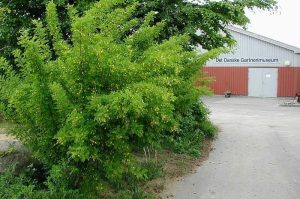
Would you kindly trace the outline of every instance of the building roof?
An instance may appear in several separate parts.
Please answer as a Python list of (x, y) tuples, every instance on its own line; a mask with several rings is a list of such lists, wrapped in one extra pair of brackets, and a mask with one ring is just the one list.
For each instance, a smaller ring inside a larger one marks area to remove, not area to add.
[(243, 29), (232, 26), (228, 26), (227, 29), (231, 31), (232, 31), (252, 37), (274, 45), (277, 46), (290, 50), (297, 54), (300, 54), (300, 48), (294, 47), (296, 46), (289, 45), (279, 41), (274, 40), (264, 36), (253, 33), (249, 31), (247, 31)]

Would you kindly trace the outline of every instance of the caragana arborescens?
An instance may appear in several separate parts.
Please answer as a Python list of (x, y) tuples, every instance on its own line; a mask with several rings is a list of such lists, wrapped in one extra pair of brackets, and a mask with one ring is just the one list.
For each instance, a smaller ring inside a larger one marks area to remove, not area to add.
[[(21, 71), (16, 74), (12, 68), (5, 60), (1, 58), (1, 66), (5, 74), (1, 76), (0, 82), (1, 108), (8, 119), (12, 120), (15, 125), (12, 133), (32, 150), (33, 155), (49, 168), (48, 186), (56, 186), (61, 189), (78, 188), (84, 181), (86, 175), (92, 172), (96, 173), (103, 179), (113, 182), (118, 182), (124, 174), (130, 172), (137, 178), (146, 178), (143, 170), (136, 167), (132, 158), (132, 149), (141, 149), (146, 146), (159, 147), (169, 138), (174, 138), (182, 132), (180, 123), (185, 114), (189, 114), (198, 102), (200, 90), (194, 87), (194, 83), (199, 74), (199, 68), (208, 59), (218, 54), (220, 50), (215, 50), (201, 55), (185, 50), (190, 38), (186, 35), (178, 35), (158, 43), (156, 39), (165, 25), (164, 21), (153, 24), (155, 12), (148, 12), (142, 23), (133, 17), (137, 3), (126, 4), (126, 0), (101, 0), (88, 10), (82, 16), (78, 16), (73, 8), (68, 9), (71, 20), (71, 42), (66, 42), (62, 34), (55, 4), (51, 2), (47, 5), (46, 26), (39, 21), (34, 21), (35, 28), (33, 32), (24, 30), (19, 41), (20, 49), (14, 52), (15, 60)], [(201, 126), (201, 121), (206, 119), (205, 111), (196, 125)], [(130, 31), (137, 26), (141, 27), (134, 32)], [(68, 183), (57, 183), (63, 180)]]

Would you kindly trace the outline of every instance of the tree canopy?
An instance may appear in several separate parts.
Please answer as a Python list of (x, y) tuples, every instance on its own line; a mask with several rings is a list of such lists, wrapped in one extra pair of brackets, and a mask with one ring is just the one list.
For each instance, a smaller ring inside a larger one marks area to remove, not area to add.
[(167, 24), (161, 39), (167, 38), (173, 35), (185, 33), (192, 37), (192, 45), (201, 45), (203, 48), (208, 50), (220, 47), (231, 46), (234, 42), (226, 28), (227, 25), (235, 25), (244, 26), (250, 21), (245, 14), (245, 9), (253, 9), (255, 8), (271, 10), (276, 8), (276, 0), (222, 0), (218, 1), (212, 0), (192, 0), (188, 1), (182, 0), (142, 0), (140, 6), (139, 13), (141, 17), (146, 13), (152, 10), (157, 12), (157, 20), (164, 20)]
[[(276, 8), (276, 0), (224, 0), (220, 1), (208, 0), (192, 0), (188, 1), (182, 0), (136, 0), (138, 3), (138, 8), (134, 14), (134, 16), (142, 19), (148, 12), (152, 11), (156, 12), (155, 22), (164, 20), (166, 24), (162, 34), (157, 39), (162, 40), (177, 34), (187, 33), (192, 39), (192, 45), (200, 44), (205, 49), (211, 49), (219, 47), (232, 45), (233, 41), (229, 34), (225, 28), (228, 24), (234, 25), (245, 26), (249, 21), (245, 13), (245, 8), (252, 9), (257, 8), (270, 10)], [(12, 1), (0, 0), (0, 54), (12, 60), (12, 52), (17, 46), (17, 39), (20, 35), (20, 30), (33, 27), (32, 20), (45, 20), (45, 15), (46, 5), (50, 0), (36, 0), (32, 1), (22, 0), (16, 0)], [(70, 20), (67, 15), (68, 5), (74, 5), (81, 13), (95, 3), (97, 0), (54, 0), (58, 8), (58, 16), (63, 23), (61, 24), (64, 37), (68, 37), (70, 30)], [(129, 0), (126, 2), (131, 2), (135, 0)], [(196, 32), (197, 30), (200, 30), (197, 35)], [(226, 36), (224, 38), (224, 32)]]

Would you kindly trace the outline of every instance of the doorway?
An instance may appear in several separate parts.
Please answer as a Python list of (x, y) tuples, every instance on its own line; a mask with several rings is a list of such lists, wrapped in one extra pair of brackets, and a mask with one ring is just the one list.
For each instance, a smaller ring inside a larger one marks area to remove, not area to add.
[(248, 79), (248, 96), (257, 97), (277, 97), (278, 68), (249, 68)]

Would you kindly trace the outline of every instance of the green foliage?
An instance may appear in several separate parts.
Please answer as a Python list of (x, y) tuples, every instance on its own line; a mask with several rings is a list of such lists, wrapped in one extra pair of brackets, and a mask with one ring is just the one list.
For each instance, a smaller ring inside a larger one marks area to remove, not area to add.
[(202, 103), (198, 102), (193, 104), (192, 104), (191, 108), (183, 114), (179, 115), (180, 127), (174, 136), (170, 136), (167, 140), (168, 140), (169, 146), (179, 153), (185, 153), (197, 157), (200, 155), (201, 151), (200, 149), (203, 147), (203, 141), (206, 139), (212, 139), (216, 136), (217, 130), (215, 126), (211, 123), (207, 117), (208, 111)]
[(31, 165), (25, 171), (18, 175), (15, 174), (14, 166), (13, 166), (3, 173), (0, 173), (0, 190), (1, 188), (0, 197), (2, 199), (17, 199), (21, 198), (40, 199), (48, 198), (55, 199), (66, 199), (75, 198), (73, 199), (85, 198), (76, 190), (70, 189), (66, 190), (62, 188), (58, 189), (59, 188), (53, 189), (50, 185), (48, 190), (42, 189), (39, 183), (33, 179), (34, 175), (34, 169)]
[[(245, 14), (245, 8), (251, 9), (256, 8), (270, 10), (276, 8), (276, 0), (223, 0), (219, 1), (211, 0), (202, 1), (194, 0), (189, 1), (179, 0), (141, 0), (138, 2), (143, 2), (140, 6), (137, 15), (142, 17), (150, 11), (156, 11), (157, 15), (156, 19), (159, 21), (164, 19), (166, 25), (162, 35), (160, 35), (160, 39), (162, 40), (176, 34), (188, 34), (191, 38), (191, 44), (195, 45), (200, 44), (205, 49), (212, 49), (225, 46), (231, 46), (234, 42), (226, 28), (227, 25), (235, 25), (244, 26), (250, 21)], [(198, 34), (196, 30), (200, 30)], [(224, 32), (226, 35), (224, 38)]]
[[(174, 36), (161, 42), (156, 42), (166, 24), (164, 21), (151, 24), (154, 19), (153, 11), (148, 14), (139, 29), (128, 35), (128, 31), (136, 27), (139, 20), (133, 17), (138, 5), (134, 1), (131, 5), (125, 0), (103, 0), (95, 4), (82, 15), (73, 10), (69, 13), (72, 20), (70, 38), (64, 39), (56, 6), (52, 1), (47, 5), (46, 26), (39, 21), (34, 21), (34, 31), (23, 30), (19, 41), (20, 49), (14, 51), (15, 62), (20, 69), (20, 73), (15, 73), (12, 66), (3, 59), (0, 60), (3, 73), (0, 79), (0, 94), (2, 110), (6, 118), (15, 124), (12, 134), (22, 141), (32, 152), (34, 157), (44, 164), (46, 178), (43, 185), (36, 189), (35, 180), (26, 183), (26, 178), (19, 177), (15, 183), (19, 194), (40, 194), (54, 198), (66, 198), (79, 191), (92, 199), (104, 190), (106, 182), (121, 188), (125, 181), (133, 185), (141, 181), (154, 178), (155, 174), (149, 173), (152, 167), (136, 164), (132, 157), (132, 150), (146, 147), (159, 148), (170, 138), (174, 138), (176, 144), (179, 138), (185, 139), (186, 135), (194, 133), (198, 137), (206, 134), (198, 129), (206, 120), (206, 112), (194, 104), (198, 101), (200, 90), (194, 87), (194, 82), (199, 72), (199, 68), (208, 58), (220, 53), (220, 49), (201, 55), (184, 50), (191, 39), (186, 35)], [(135, 199), (140, 191), (136, 190), (132, 196)], [(192, 125), (186, 125), (186, 120), (191, 120)], [(91, 184), (91, 178), (96, 182)], [(129, 188), (135, 190), (135, 186)]]
[(119, 192), (115, 197), (115, 198), (122, 199), (152, 199), (155, 197), (152, 194), (146, 193), (137, 187), (138, 188), (136, 188), (132, 190), (128, 190)]
[[(181, 0), (136, 0), (138, 8), (133, 15), (143, 22), (144, 17), (151, 11), (154, 11), (156, 18), (146, 22), (151, 24), (162, 21), (166, 22), (162, 32), (157, 39), (161, 41), (177, 34), (188, 34), (192, 40), (191, 44), (200, 44), (206, 49), (212, 49), (233, 44), (233, 40), (229, 35), (225, 28), (228, 24), (235, 25), (244, 26), (250, 21), (245, 14), (245, 8), (251, 9), (255, 8), (273, 10), (276, 6), (276, 0), (225, 0), (219, 1), (211, 0), (201, 1), (193, 0), (189, 1)], [(18, 48), (17, 39), (20, 35), (20, 30), (33, 28), (32, 20), (39, 20), (44, 21), (47, 16), (45, 14), (46, 6), (51, 0), (18, 0), (10, 1), (0, 0), (0, 54), (13, 61), (12, 53), (14, 49)], [(63, 37), (69, 41), (71, 33), (70, 29), (71, 19), (67, 14), (71, 10), (71, 7), (75, 7), (80, 15), (86, 10), (93, 6), (93, 4), (98, 0), (53, 0), (57, 7), (57, 15), (62, 23), (60, 24), (62, 28)], [(134, 26), (129, 32), (136, 30), (138, 26)], [(201, 30), (201, 34), (196, 34), (197, 29)], [(225, 38), (222, 32), (227, 33)], [(129, 0), (124, 3), (134, 2)]]
[[(15, 199), (19, 198), (23, 196), (27, 197), (32, 196), (32, 192), (34, 186), (32, 185), (25, 185), (25, 181), (24, 176), (17, 176), (19, 177), (14, 176), (12, 171), (8, 171), (0, 175), (0, 188), (1, 190), (0, 194), (0, 198), (7, 199), (13, 198)], [(9, 190), (8, 188), (9, 186)]]
[(45, 15), (46, 7), (49, 2), (53, 1), (57, 5), (58, 15), (61, 21), (64, 21), (61, 25), (64, 34), (64, 38), (68, 39), (70, 26), (69, 28), (70, 21), (68, 15), (66, 14), (68, 11), (68, 5), (70, 4), (78, 9), (79, 12), (82, 12), (88, 8), (95, 0), (81, 0), (77, 1), (61, 0), (30, 0), (32, 1), (24, 0), (15, 0), (11, 1), (1, 0), (0, 3), (0, 55), (6, 57), (10, 62), (14, 60), (12, 52), (19, 47), (17, 39), (20, 35), (20, 31), (24, 29), (31, 29), (34, 27), (31, 20), (44, 20), (46, 16)]
[(1, 115), (4, 114), (6, 114), (6, 116), (11, 115), (14, 113), (13, 108), (9, 106), (8, 100), (14, 91), (14, 89), (18, 86), (20, 82), (20, 78), (19, 77), (12, 68), (9, 64), (4, 58), (0, 58), (0, 70), (2, 75), (0, 77), (0, 85), (1, 83), (0, 90), (0, 94), (1, 98), (0, 105), (0, 109)]
[(161, 163), (154, 161), (147, 161), (142, 164), (143, 169), (144, 167), (147, 173), (146, 174), (147, 180), (151, 180), (156, 179), (163, 176), (163, 165)]

